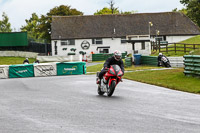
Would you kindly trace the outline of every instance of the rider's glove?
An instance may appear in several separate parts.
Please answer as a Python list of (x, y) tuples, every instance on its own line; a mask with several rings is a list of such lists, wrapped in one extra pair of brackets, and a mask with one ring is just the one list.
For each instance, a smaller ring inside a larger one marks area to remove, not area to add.
[(106, 70), (108, 70), (108, 67), (103, 68)]

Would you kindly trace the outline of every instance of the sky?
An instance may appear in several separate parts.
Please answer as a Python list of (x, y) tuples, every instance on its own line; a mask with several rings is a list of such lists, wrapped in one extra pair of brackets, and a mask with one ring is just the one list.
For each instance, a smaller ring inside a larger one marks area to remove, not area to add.
[[(110, 0), (0, 0), (0, 20), (2, 20), (2, 13), (5, 12), (8, 17), (11, 24), (11, 28), (16, 30), (14, 31), (19, 31), (22, 26), (26, 24), (24, 19), (30, 19), (32, 13), (36, 13), (38, 16), (45, 15), (53, 8), (57, 6), (64, 5), (71, 6), (71, 8), (74, 8), (84, 13), (84, 15), (92, 15), (98, 10), (100, 10), (105, 7), (109, 7), (109, 4)], [(181, 9), (185, 7), (180, 3), (180, 0), (114, 0), (115, 5), (114, 6), (114, 7), (118, 7), (119, 11), (136, 11), (139, 13), (144, 13), (163, 12), (167, 12), (171, 11), (176, 8)]]

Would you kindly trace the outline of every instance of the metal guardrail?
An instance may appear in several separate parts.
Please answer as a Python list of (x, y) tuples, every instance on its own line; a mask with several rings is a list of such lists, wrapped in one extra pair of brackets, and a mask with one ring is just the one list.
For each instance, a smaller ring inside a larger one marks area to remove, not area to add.
[(185, 67), (184, 69), (184, 73), (187, 77), (188, 76), (200, 77), (200, 56), (198, 55), (185, 55), (184, 58), (185, 58), (184, 63)]

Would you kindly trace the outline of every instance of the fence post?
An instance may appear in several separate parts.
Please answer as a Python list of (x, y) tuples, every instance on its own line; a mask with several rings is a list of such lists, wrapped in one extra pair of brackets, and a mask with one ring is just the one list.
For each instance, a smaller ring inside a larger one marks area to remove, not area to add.
[(166, 51), (168, 54), (168, 42), (166, 45)]
[(159, 54), (160, 52), (160, 40), (158, 46), (159, 44)]
[(184, 44), (184, 53), (186, 53), (186, 44)]
[(176, 42), (174, 45), (175, 52), (176, 54)]
[(193, 48), (195, 51), (195, 44), (193, 44)]

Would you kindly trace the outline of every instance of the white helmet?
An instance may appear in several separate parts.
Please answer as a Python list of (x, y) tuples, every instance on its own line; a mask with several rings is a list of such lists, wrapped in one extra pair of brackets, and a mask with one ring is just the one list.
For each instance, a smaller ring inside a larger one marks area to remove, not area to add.
[(114, 56), (115, 60), (119, 61), (121, 59), (122, 55), (120, 51), (117, 50), (114, 52)]
[(164, 55), (161, 53), (159, 53), (159, 56)]

